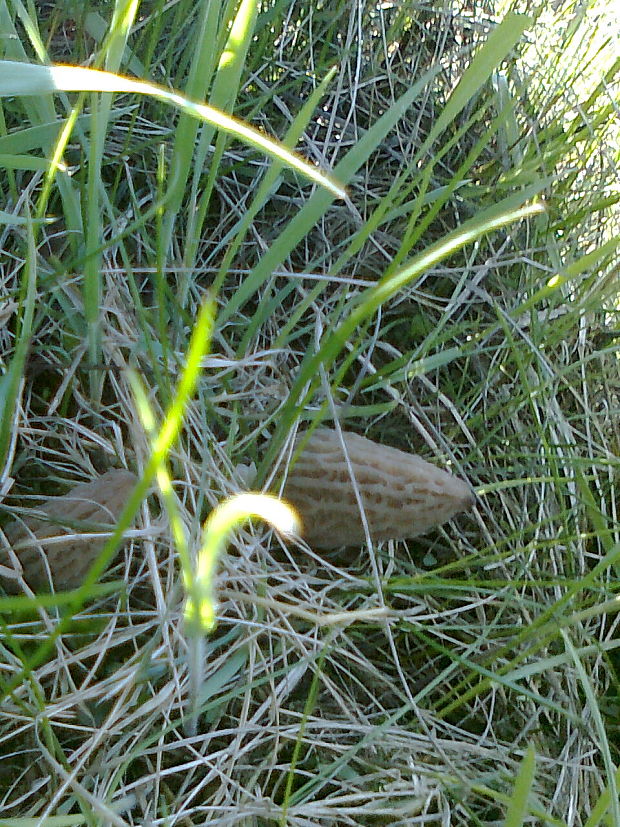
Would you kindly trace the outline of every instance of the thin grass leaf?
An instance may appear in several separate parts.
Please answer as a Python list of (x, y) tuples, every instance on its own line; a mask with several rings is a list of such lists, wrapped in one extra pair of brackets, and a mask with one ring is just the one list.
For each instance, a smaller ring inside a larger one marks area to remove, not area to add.
[(38, 96), (60, 91), (76, 91), (123, 92), (147, 95), (177, 107), (196, 118), (212, 124), (223, 131), (270, 155), (299, 172), (314, 182), (326, 188), (334, 197), (343, 198), (345, 194), (341, 186), (335, 179), (320, 172), (297, 155), (284, 148), (278, 143), (240, 121), (210, 106), (190, 100), (177, 92), (173, 92), (161, 86), (111, 73), (74, 66), (46, 66), (8, 61), (0, 61), (0, 97), (15, 96)]
[(276, 497), (265, 494), (243, 493), (217, 504), (205, 522), (201, 546), (198, 552), (196, 567), (184, 572), (184, 583), (187, 594), (184, 616), (185, 629), (188, 637), (188, 666), (190, 674), (190, 691), (187, 727), (189, 734), (196, 734), (201, 694), (200, 689), (204, 682), (204, 635), (212, 632), (216, 624), (217, 601), (215, 586), (215, 576), (218, 559), (226, 544), (229, 535), (238, 526), (252, 517), (259, 517), (284, 535), (293, 536), (299, 532), (300, 526), (297, 516), (292, 508)]
[(320, 680), (329, 643), (327, 641), (322, 648), (304, 706), (302, 722), (295, 742), (293, 754), (287, 776), (280, 818), (280, 827), (286, 827), (288, 810), (290, 805), (297, 766), (300, 761), (303, 743), (304, 731), (308, 720), (314, 712), (320, 686)]
[(196, 571), (191, 573), (185, 584), (188, 594), (188, 601), (185, 612), (185, 619), (188, 635), (202, 635), (212, 631), (216, 621), (215, 572), (219, 556), (232, 530), (252, 517), (258, 517), (277, 529), (281, 534), (293, 536), (299, 532), (300, 526), (298, 519), (292, 508), (276, 497), (266, 494), (244, 493), (235, 496), (219, 504), (208, 517), (204, 527), (201, 547), (198, 553)]
[[(102, 299), (101, 276), (101, 258), (98, 252), (103, 238), (102, 215), (100, 207), (100, 195), (105, 137), (108, 131), (113, 98), (111, 93), (105, 93), (98, 99), (93, 99), (91, 111), (91, 123), (92, 127), (87, 175), (86, 225), (84, 278), (83, 285), (84, 311), (88, 341), (88, 352), (90, 364), (98, 364), (101, 360), (101, 329), (99, 316)], [(109, 32), (104, 41), (103, 52), (96, 62), (96, 68), (103, 64), (110, 73), (119, 71), (131, 27), (135, 19), (139, 4), (138, 0), (116, 0)], [(91, 396), (95, 399), (100, 397), (101, 380), (93, 371), (90, 375)]]
[[(608, 815), (611, 803), (611, 791), (607, 785), (598, 798), (587, 819), (584, 823), (584, 827), (598, 827), (603, 824), (607, 827), (611, 824)], [(616, 771), (615, 780), (615, 786), (617, 790), (620, 786), (620, 768)]]
[(533, 18), (527, 15), (509, 12), (498, 26), (494, 28), (483, 45), (478, 49), (469, 66), (465, 69), (445, 107), (433, 125), (426, 142), (429, 146), (443, 130), (449, 125), (489, 79), (521, 39), (525, 31), (533, 25)]
[[(52, 224), (56, 220), (53, 218), (43, 218), (39, 219), (16, 215), (0, 210), (0, 223), (15, 226), (26, 226), (32, 222), (32, 225), (41, 224)], [(25, 163), (24, 166), (16, 165), (11, 167), (9, 163), (6, 168), (21, 169), (30, 169), (31, 167)], [(45, 169), (49, 167), (49, 162), (42, 162), (41, 167), (33, 166), (34, 169), (39, 168)]]
[[(234, 258), (241, 246), (253, 221), (265, 203), (270, 193), (277, 184), (279, 176), (283, 167), (282, 163), (274, 162), (266, 172), (249, 207), (238, 223), (232, 228), (231, 233), (236, 232), (223, 260), (214, 283), (214, 290), (219, 290), (224, 282)], [(297, 143), (334, 76), (337, 68), (333, 67), (306, 102), (292, 123), (283, 140), (284, 145), (291, 148)], [(256, 334), (257, 327), (266, 316), (262, 309), (255, 313), (238, 348), (239, 352), (245, 352), (251, 337)], [(284, 300), (281, 295), (280, 301)]]
[[(615, 544), (604, 557), (581, 579), (567, 588), (562, 596), (547, 607), (531, 624), (529, 629), (521, 631), (511, 639), (511, 649), (515, 648), (523, 640), (530, 640), (529, 648), (522, 650), (518, 656), (513, 656), (510, 661), (499, 669), (501, 675), (510, 673), (519, 663), (536, 654), (557, 637), (560, 631), (557, 618), (562, 616), (562, 609), (573, 601), (582, 592), (596, 583), (600, 575), (616, 565), (620, 559), (620, 544)], [(442, 709), (440, 715), (448, 715), (489, 687), (490, 683), (486, 678), (474, 687), (466, 688), (467, 681), (457, 683), (448, 697), (442, 698)], [(507, 653), (501, 647), (494, 654), (498, 658)]]
[(600, 752), (606, 772), (607, 788), (609, 792), (609, 810), (614, 824), (620, 824), (620, 801), (616, 779), (618, 770), (613, 761), (611, 752), (612, 748), (605, 723), (602, 716), (598, 700), (593, 689), (591, 681), (567, 631), (562, 629), (561, 635), (567, 650), (573, 659), (574, 665), (586, 698), (591, 717), (597, 736), (597, 747)]
[[(127, 44), (128, 39), (136, 12), (131, 6), (127, 11), (117, 5), (111, 25), (98, 11), (89, 11), (84, 17), (84, 29), (100, 47), (104, 44), (112, 31), (119, 31), (116, 19), (120, 13), (121, 17), (120, 30), (120, 36), (113, 45), (109, 40), (105, 50), (108, 55), (112, 48), (116, 53), (115, 60), (118, 60), (117, 68), (123, 65), (127, 67), (133, 75), (140, 77), (145, 74), (145, 68), (138, 56)], [(128, 25), (122, 22), (122, 15), (133, 21)], [(120, 60), (117, 52), (122, 49)], [(110, 65), (106, 64), (106, 68), (111, 69)], [(122, 40), (125, 40), (124, 46)]]
[[(218, 322), (222, 325), (254, 295), (297, 244), (319, 220), (333, 202), (333, 194), (321, 191), (316, 191), (278, 237), (220, 312)], [(363, 136), (334, 169), (334, 174), (345, 186), (368, 159), (372, 153), (427, 86), (439, 73), (441, 67), (435, 67), (428, 71), (405, 93), (365, 132)]]
[(287, 401), (279, 412), (280, 435), (275, 435), (258, 470), (257, 479), (262, 482), (280, 447), (282, 438), (290, 426), (297, 410), (302, 409), (318, 384), (316, 377), (321, 365), (328, 371), (334, 361), (358, 328), (366, 322), (378, 308), (418, 275), (455, 251), (470, 243), (486, 233), (528, 217), (540, 214), (543, 210), (541, 205), (535, 204), (510, 212), (501, 212), (507, 205), (503, 202), (470, 221), (414, 258), (412, 262), (398, 273), (387, 277), (361, 294), (354, 308), (337, 328), (328, 334), (316, 354), (309, 354), (304, 361), (293, 384)]
[(504, 821), (504, 827), (522, 827), (528, 812), (528, 802), (535, 776), (536, 766), (536, 753), (531, 743), (520, 763)]
[[(213, 36), (218, 30), (219, 9), (216, 4), (206, 0), (202, 0), (198, 8), (198, 22), (193, 40), (194, 50), (190, 66), (187, 83), (184, 91), (188, 98), (198, 100), (206, 98), (216, 64), (218, 38)], [(162, 241), (164, 249), (168, 249), (173, 225), (185, 194), (195, 151), (195, 144), (199, 126), (198, 120), (188, 113), (182, 112), (175, 132), (169, 188), (166, 200), (166, 213)]]
[[(6, 0), (0, 0), (0, 31), (3, 35), (4, 49), (1, 56), (14, 59), (6, 62), (17, 67), (22, 65), (21, 61), (27, 61), (29, 57), (21, 42), (20, 34), (15, 24), (14, 16), (7, 6)], [(61, 176), (58, 181), (58, 185), (62, 201), (63, 215), (68, 231), (77, 235), (82, 233), (82, 218), (79, 199), (74, 183), (65, 176)], [(32, 99), (28, 98), (21, 102), (26, 114), (26, 120), (33, 128), (42, 127), (45, 135), (45, 127), (56, 120), (56, 115), (52, 101), (44, 97), (36, 96)], [(35, 40), (34, 44), (40, 51), (45, 50), (36, 30), (21, 2), (17, 13), (22, 15), (21, 21), (25, 28), (34, 32)], [(41, 146), (45, 156), (51, 158), (52, 173), (62, 159), (54, 157), (55, 139), (52, 138)], [(2, 97), (2, 85), (7, 76), (2, 67), (5, 61), (0, 60), (0, 97)], [(36, 213), (34, 218), (42, 218), (45, 211), (43, 204)], [(6, 140), (10, 140), (12, 136), (5, 136)]]
[[(232, 112), (239, 89), (242, 73), (255, 29), (258, 7), (257, 0), (241, 0), (231, 25), (229, 35), (219, 60), (213, 83), (213, 88), (210, 100), (211, 105), (224, 112)], [(191, 269), (194, 265), (198, 239), (201, 235), (228, 137), (224, 132), (217, 136), (216, 143), (209, 166), (206, 183), (199, 197), (199, 191), (207, 156), (210, 150), (214, 130), (207, 125), (202, 130), (195, 157), (196, 161), (192, 178), (191, 201), (198, 206), (189, 211), (184, 260), (185, 266)], [(290, 145), (282, 144), (288, 148), (293, 149)]]
[(23, 379), (30, 342), (34, 332), (34, 318), (37, 289), (36, 253), (33, 225), (26, 216), (26, 224), (28, 244), (26, 261), (22, 271), (22, 281), (20, 295), (20, 307), (18, 313), (18, 325), (15, 346), (7, 371), (0, 379), (0, 468), (5, 469), (14, 445), (14, 420), (18, 410), (17, 401)]

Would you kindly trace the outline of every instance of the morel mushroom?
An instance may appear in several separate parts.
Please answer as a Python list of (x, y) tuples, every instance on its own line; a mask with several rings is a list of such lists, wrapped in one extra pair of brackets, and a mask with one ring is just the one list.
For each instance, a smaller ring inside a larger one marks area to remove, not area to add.
[[(372, 541), (412, 538), (450, 519), (456, 514), (471, 507), (475, 501), (473, 491), (467, 483), (416, 456), (391, 447), (381, 445), (354, 433), (342, 432), (355, 481), (359, 490)], [(365, 537), (363, 525), (352, 481), (339, 437), (335, 430), (319, 428), (308, 438), (305, 433), (298, 435), (296, 445), (308, 439), (289, 472), (282, 497), (295, 507), (302, 521), (304, 537), (310, 546), (327, 549), (364, 543)]]
[[(21, 565), (23, 578), (33, 590), (49, 590), (51, 577), (54, 587), (61, 590), (78, 587), (105, 544), (107, 537), (92, 537), (87, 534), (112, 531), (136, 481), (135, 475), (125, 470), (111, 470), (89, 483), (78, 485), (65, 495), (48, 499), (36, 509), (42, 516), (29, 516), (13, 521), (4, 528), (4, 534)], [(1, 579), (6, 590), (15, 593), (18, 589), (18, 580), (6, 575)], [(14, 570), (10, 556), (0, 543), (0, 564)]]

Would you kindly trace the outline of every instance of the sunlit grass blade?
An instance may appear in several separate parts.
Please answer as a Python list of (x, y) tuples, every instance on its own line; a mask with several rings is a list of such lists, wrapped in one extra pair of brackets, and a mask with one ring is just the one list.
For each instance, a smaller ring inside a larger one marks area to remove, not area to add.
[[(210, 99), (210, 105), (228, 113), (232, 112), (239, 90), (243, 71), (255, 28), (258, 11), (258, 0), (242, 0), (238, 7), (216, 69)], [(193, 267), (199, 239), (202, 233), (223, 156), (229, 137), (224, 133), (219, 133), (209, 163), (206, 183), (201, 186), (201, 182), (208, 155), (211, 151), (213, 129), (206, 125), (202, 130), (196, 151), (191, 187), (191, 206), (188, 212), (188, 224), (186, 232), (186, 250), (184, 258), (185, 266), (189, 268)], [(287, 143), (281, 145), (292, 150), (293, 146)]]
[[(394, 275), (389, 275), (374, 286), (361, 293), (353, 309), (336, 329), (327, 334), (316, 354), (309, 353), (303, 363), (293, 384), (287, 401), (279, 413), (279, 434), (274, 436), (258, 471), (258, 481), (263, 480), (275, 457), (295, 415), (312, 395), (318, 384), (317, 374), (321, 365), (327, 370), (358, 329), (375, 313), (378, 308), (424, 271), (456, 251), (487, 233), (523, 219), (537, 215), (545, 211), (541, 204), (534, 204), (507, 212), (501, 212), (507, 205), (505, 201), (471, 220), (415, 257), (411, 262)], [(308, 384), (311, 388), (301, 396), (302, 391)], [(508, 204), (515, 200), (510, 198)]]
[(243, 493), (225, 500), (215, 507), (205, 522), (201, 546), (198, 552), (195, 570), (183, 573), (187, 597), (184, 615), (186, 631), (189, 639), (190, 703), (188, 723), (188, 732), (193, 735), (196, 731), (199, 710), (198, 706), (204, 670), (204, 649), (203, 636), (214, 630), (216, 623), (217, 600), (215, 589), (215, 578), (218, 559), (226, 544), (229, 534), (244, 522), (253, 517), (259, 517), (287, 537), (299, 532), (300, 524), (292, 508), (276, 497), (260, 493)]
[[(211, 340), (214, 311), (213, 302), (207, 299), (202, 305), (193, 329), (186, 356), (186, 363), (178, 384), (175, 398), (153, 443), (151, 453), (145, 468), (120, 516), (116, 526), (97, 559), (91, 567), (81, 587), (75, 591), (67, 612), (51, 634), (37, 649), (24, 666), (24, 672), (28, 673), (47, 658), (55, 645), (55, 641), (70, 628), (74, 617), (91, 595), (91, 588), (106, 569), (132, 519), (158, 471), (162, 466), (182, 427), (184, 414), (190, 398), (194, 391), (200, 374), (200, 366)], [(10, 693), (19, 683), (21, 679), (19, 674), (5, 685), (4, 693)]]
[(185, 615), (188, 632), (192, 634), (202, 634), (212, 631), (215, 625), (216, 602), (215, 591), (215, 572), (218, 559), (232, 530), (252, 517), (259, 517), (285, 535), (293, 535), (299, 531), (300, 525), (293, 509), (275, 496), (256, 493), (243, 493), (235, 496), (223, 502), (215, 508), (207, 519), (204, 528), (201, 547), (198, 553), (196, 571), (185, 583), (189, 595)]
[[(46, 97), (30, 96), (20, 101), (29, 138), (36, 134), (40, 141), (40, 145), (45, 156), (51, 159), (51, 174), (62, 160), (54, 157), (54, 149), (58, 136), (58, 130), (50, 127), (56, 120), (56, 113), (52, 100)], [(5, 0), (0, 0), (0, 27), (3, 37), (4, 50), (1, 56), (12, 59), (6, 62), (19, 67), (31, 57), (22, 44), (19, 30), (14, 21), (19, 15), (21, 24), (30, 32), (35, 50), (44, 59), (44, 47), (41, 41), (36, 27), (30, 19), (27, 11), (23, 5), (19, 5), (19, 14), (14, 17), (8, 10)], [(82, 232), (83, 224), (78, 193), (73, 181), (61, 174), (58, 179), (58, 186), (62, 201), (63, 218), (70, 233), (71, 240)], [(7, 146), (3, 151), (23, 150), (28, 144), (22, 144), (19, 132), (3, 136), (1, 140), (12, 146)], [(45, 211), (45, 205), (40, 200), (40, 208), (36, 211), (35, 218), (42, 218)], [(0, 69), (0, 91), (5, 78), (5, 72)]]
[(9, 61), (0, 61), (0, 97), (42, 95), (60, 91), (124, 92), (147, 95), (177, 107), (194, 117), (209, 123), (277, 159), (299, 172), (310, 180), (324, 187), (335, 197), (344, 198), (345, 192), (336, 179), (323, 173), (277, 142), (239, 120), (206, 104), (192, 101), (181, 94), (152, 83), (136, 80), (116, 74), (74, 66), (45, 66)]

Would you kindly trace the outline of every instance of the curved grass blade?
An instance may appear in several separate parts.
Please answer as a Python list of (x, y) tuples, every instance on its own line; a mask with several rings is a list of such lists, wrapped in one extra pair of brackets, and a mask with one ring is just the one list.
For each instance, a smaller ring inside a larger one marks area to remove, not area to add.
[(376, 285), (363, 292), (352, 310), (342, 323), (329, 334), (316, 353), (308, 354), (301, 366), (286, 403), (279, 411), (279, 433), (272, 438), (257, 474), (258, 484), (262, 483), (265, 473), (270, 468), (297, 410), (301, 409), (317, 387), (319, 367), (328, 370), (357, 329), (367, 322), (377, 309), (422, 273), (448, 256), (487, 233), (523, 219), (544, 212), (542, 204), (534, 204), (516, 209), (505, 211), (508, 204), (514, 205), (515, 195), (472, 219), (413, 258), (411, 262), (397, 273), (386, 276)]
[(230, 115), (206, 104), (191, 100), (180, 93), (155, 84), (108, 72), (75, 66), (55, 65), (47, 66), (11, 61), (0, 61), (0, 97), (42, 95), (60, 91), (123, 92), (147, 95), (177, 107), (196, 118), (212, 124), (222, 131), (232, 135), (297, 171), (315, 183), (321, 185), (335, 197), (345, 198), (345, 190), (333, 177), (321, 172), (298, 155), (284, 147), (278, 142)]

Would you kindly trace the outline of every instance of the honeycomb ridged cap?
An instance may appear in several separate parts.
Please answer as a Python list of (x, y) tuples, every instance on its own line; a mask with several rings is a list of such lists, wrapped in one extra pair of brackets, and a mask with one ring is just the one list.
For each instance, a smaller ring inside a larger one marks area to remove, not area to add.
[[(449, 520), (455, 515), (472, 507), (476, 498), (469, 484), (417, 456), (377, 443), (355, 433), (341, 432), (354, 477), (360, 495), (373, 542), (414, 537)], [(309, 438), (305, 432), (298, 435), (295, 446), (302, 449), (289, 472), (282, 496), (295, 507), (302, 521), (304, 539), (313, 547), (325, 549), (364, 543), (365, 535), (354, 487), (338, 433), (331, 429), (319, 428)]]

